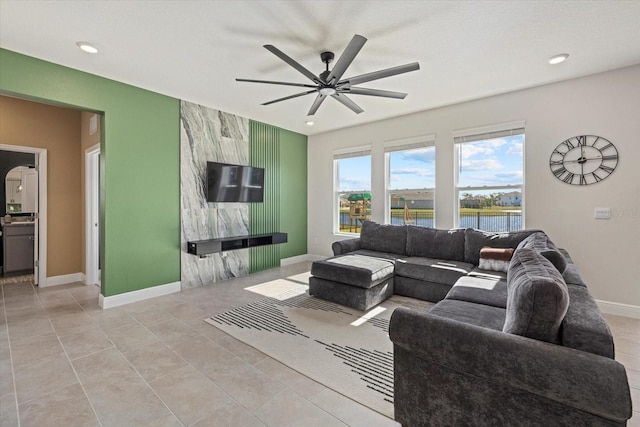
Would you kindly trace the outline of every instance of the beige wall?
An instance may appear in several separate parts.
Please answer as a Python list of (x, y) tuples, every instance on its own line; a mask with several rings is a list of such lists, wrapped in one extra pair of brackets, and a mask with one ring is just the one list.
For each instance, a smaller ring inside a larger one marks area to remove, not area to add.
[[(101, 139), (101, 115), (95, 113), (82, 111), (80, 120), (81, 122), (80, 148), (79, 153), (80, 159), (81, 201), (82, 231), (81, 229), (82, 253), (82, 272), (86, 274), (86, 232), (85, 185), (85, 151), (89, 148), (100, 143)], [(96, 115), (97, 121), (97, 131), (93, 134), (90, 133), (90, 121), (92, 116)]]
[[(522, 120), (526, 121), (525, 174), (526, 227), (544, 229), (558, 246), (567, 248), (596, 299), (617, 303), (618, 309), (640, 310), (640, 276), (636, 267), (640, 256), (640, 145), (640, 65), (600, 74), (449, 106), (331, 132), (310, 136), (308, 146), (308, 193), (315, 195), (308, 200), (308, 253), (327, 256), (331, 253), (331, 242), (345, 237), (333, 235), (333, 175), (332, 154), (335, 150), (372, 144), (372, 193), (374, 199), (384, 197), (384, 141), (436, 134), (436, 227), (451, 228), (455, 218), (453, 131)], [(618, 148), (620, 159), (616, 171), (603, 182), (582, 187), (564, 184), (553, 176), (549, 168), (549, 158), (552, 151), (560, 142), (574, 135), (592, 134), (606, 137)], [(611, 207), (613, 216), (610, 220), (594, 220), (594, 207)], [(372, 219), (380, 221), (384, 220), (384, 206), (379, 202), (373, 206)]]
[(81, 164), (78, 153), (80, 149), (80, 111), (66, 109), (4, 96), (0, 96), (0, 143), (4, 144), (48, 149), (48, 196), (47, 207), (48, 211), (47, 226), (47, 277), (77, 273), (82, 271), (82, 216), (81, 193)]

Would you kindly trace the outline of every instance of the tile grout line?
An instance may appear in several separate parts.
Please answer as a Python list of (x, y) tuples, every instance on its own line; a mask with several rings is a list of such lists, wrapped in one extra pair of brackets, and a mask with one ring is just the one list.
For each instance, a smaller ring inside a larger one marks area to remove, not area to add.
[[(206, 380), (210, 382), (221, 391), (230, 399), (255, 417), (260, 420), (250, 409), (245, 407), (242, 403), (238, 401), (232, 396), (221, 386), (217, 384), (214, 380), (210, 378), (202, 372), (195, 366), (189, 361), (176, 352), (170, 347), (157, 335), (140, 322), (134, 316), (130, 316), (138, 323), (149, 332), (153, 335), (166, 347), (173, 352), (190, 366), (197, 372), (203, 376)], [(201, 334), (191, 327), (186, 323), (178, 319), (175, 319), (182, 323), (188, 328), (192, 330), (197, 334), (205, 339), (213, 342), (214, 344), (219, 345), (209, 338)], [(191, 425), (195, 424), (210, 415), (206, 415), (201, 418), (197, 420), (193, 423)], [(146, 384), (151, 388), (153, 392), (157, 395), (155, 390), (151, 384)], [(236, 354), (221, 346), (220, 347), (228, 351), (236, 357), (238, 357)], [(169, 373), (156, 378), (156, 380), (172, 374)], [(164, 401), (158, 396), (159, 399), (168, 407)]]
[[(81, 388), (86, 399), (90, 406), (95, 417), (98, 422), (99, 426), (103, 425), (88, 395), (84, 386), (80, 380), (79, 376), (65, 348), (55, 327), (51, 321), (49, 314), (47, 314), (47, 319), (55, 333), (59, 343), (68, 362), (72, 369), (78, 383)], [(46, 314), (46, 309), (40, 300), (40, 296), (36, 293), (38, 296), (38, 300)], [(72, 298), (75, 302), (75, 298), (69, 292), (65, 290)]]
[(15, 372), (15, 367), (14, 367), (12, 351), (10, 335), (8, 320), (6, 312), (6, 300), (4, 286), (3, 284), (2, 289), (3, 300), (2, 298), (3, 306), (3, 313), (5, 322), (5, 326), (7, 331), (7, 338), (9, 353), (9, 361), (10, 361), (13, 386), (14, 397), (18, 427), (21, 425), (19, 405), (18, 406), (17, 392)]

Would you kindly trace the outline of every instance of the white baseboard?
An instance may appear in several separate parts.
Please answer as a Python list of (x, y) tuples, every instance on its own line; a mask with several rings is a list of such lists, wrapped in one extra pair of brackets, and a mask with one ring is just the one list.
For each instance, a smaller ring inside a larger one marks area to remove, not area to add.
[(85, 275), (81, 272), (77, 272), (79, 273), (75, 273), (57, 276), (47, 277), (45, 283), (39, 283), (38, 286), (41, 287), (46, 287), (62, 285), (77, 282), (84, 282), (85, 278), (84, 277)]
[(99, 296), (99, 306), (103, 309), (107, 309), (140, 301), (181, 291), (181, 281), (171, 283), (147, 288), (116, 295), (105, 297), (101, 294)]
[(280, 264), (282, 266), (287, 266), (298, 263), (302, 262), (311, 261), (321, 260), (327, 258), (317, 255), (309, 254), (300, 255), (288, 258), (281, 259)]
[(640, 306), (628, 305), (629, 304), (618, 303), (600, 300), (596, 300), (596, 302), (603, 313), (611, 314), (633, 318), (640, 319)]

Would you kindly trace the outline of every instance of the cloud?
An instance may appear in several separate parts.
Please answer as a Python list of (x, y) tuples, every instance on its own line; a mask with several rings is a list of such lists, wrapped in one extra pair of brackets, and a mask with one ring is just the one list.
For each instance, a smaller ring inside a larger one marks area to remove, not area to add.
[(399, 168), (391, 170), (391, 175), (406, 175), (427, 176), (432, 176), (434, 175), (433, 171), (426, 168), (405, 167), (407, 168)]
[(435, 162), (435, 151), (434, 147), (426, 147), (422, 148), (408, 151), (402, 153), (402, 159), (408, 161), (415, 161), (427, 163), (431, 163)]
[(507, 149), (506, 154), (511, 155), (523, 156), (523, 143), (521, 142), (512, 142), (510, 147)]
[(487, 156), (495, 154), (496, 149), (508, 143), (505, 139), (499, 138), (495, 139), (470, 143), (464, 143), (460, 145), (460, 154), (463, 159), (467, 159), (476, 155), (481, 154)]
[(348, 177), (343, 177), (345, 178), (340, 178), (339, 183), (339, 191), (352, 191), (365, 190), (369, 191), (371, 186), (370, 182), (364, 179)]
[(517, 185), (523, 183), (523, 175), (521, 171), (507, 171), (509, 172), (476, 174), (472, 175), (466, 177), (464, 185), (472, 186), (510, 185)]
[(494, 159), (486, 159), (472, 160), (463, 158), (461, 166), (464, 172), (473, 171), (490, 170), (494, 170), (503, 168), (503, 166), (498, 160)]
[(511, 172), (498, 173), (494, 175), (494, 176), (499, 179), (509, 179), (518, 178), (522, 179), (523, 175), (522, 171), (513, 171)]

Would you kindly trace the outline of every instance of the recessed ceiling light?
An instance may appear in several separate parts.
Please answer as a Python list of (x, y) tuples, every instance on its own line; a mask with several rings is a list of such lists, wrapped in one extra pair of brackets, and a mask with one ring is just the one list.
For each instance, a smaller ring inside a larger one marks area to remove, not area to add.
[(565, 61), (569, 56), (570, 55), (565, 53), (563, 54), (559, 54), (554, 56), (549, 59), (549, 64), (553, 64), (553, 65), (561, 63)]
[(305, 124), (309, 126), (313, 126), (314, 124), (315, 123), (311, 120), (307, 120), (306, 119)]
[(80, 49), (88, 53), (90, 53), (94, 54), (98, 52), (98, 49), (93, 45), (87, 42), (78, 41), (76, 44)]

